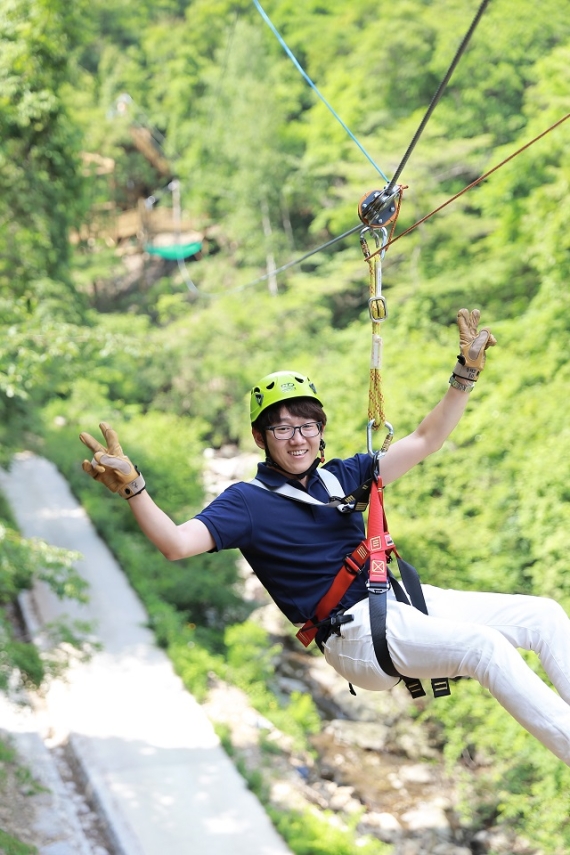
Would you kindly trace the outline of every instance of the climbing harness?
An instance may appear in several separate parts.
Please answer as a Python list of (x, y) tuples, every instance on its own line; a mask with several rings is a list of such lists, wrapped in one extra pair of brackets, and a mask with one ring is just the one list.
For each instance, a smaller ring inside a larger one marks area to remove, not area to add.
[[(388, 531), (383, 502), (383, 491), (379, 461), (387, 453), (394, 434), (393, 426), (385, 420), (381, 383), (382, 341), (379, 328), (388, 315), (387, 304), (382, 292), (382, 262), (388, 240), (386, 224), (376, 228), (366, 224), (360, 233), (360, 245), (369, 270), (369, 314), (372, 324), (372, 336), (367, 433), (367, 450), (373, 461), (373, 476), (347, 497), (336, 475), (325, 469), (315, 469), (329, 496), (329, 502), (323, 502), (289, 483), (272, 488), (255, 478), (250, 483), (268, 491), (299, 502), (335, 508), (342, 513), (363, 512), (369, 503), (367, 535), (350, 555), (346, 556), (332, 583), (315, 608), (315, 614), (297, 631), (297, 637), (306, 648), (315, 640), (321, 650), (331, 633), (340, 634), (341, 625), (353, 621), (353, 616), (340, 609), (340, 604), (352, 584), (368, 565), (367, 583), (372, 641), (378, 663), (385, 673), (403, 680), (413, 698), (418, 698), (426, 694), (419, 679), (400, 674), (392, 662), (386, 638), (387, 594), (391, 587), (398, 601), (414, 607), (427, 614), (427, 608), (417, 570), (400, 557)], [(431, 680), (434, 697), (450, 694), (449, 681), (445, 678)], [(252, 401), (252, 419), (265, 404), (260, 387), (254, 387)], [(380, 451), (373, 451), (372, 434), (383, 425), (388, 430)], [(267, 384), (270, 402), (281, 400), (283, 392), (274, 390), (276, 375), (269, 375)], [(393, 556), (397, 558), (403, 588), (388, 568)], [(372, 254), (366, 240), (371, 234), (377, 250)], [(392, 214), (383, 221), (397, 220), (399, 201)], [(296, 394), (296, 383), (291, 382), (292, 394)], [(293, 376), (281, 371), (287, 381)]]
[[(322, 502), (288, 483), (272, 488), (255, 478), (250, 483), (268, 491), (302, 503), (335, 508), (341, 513), (362, 512), (370, 501), (367, 537), (344, 560), (331, 585), (316, 607), (314, 616), (298, 630), (296, 637), (307, 648), (314, 640), (322, 650), (327, 639), (333, 633), (340, 634), (340, 626), (353, 621), (353, 616), (338, 609), (339, 605), (355, 579), (364, 571), (368, 561), (368, 587), (373, 646), (380, 666), (385, 673), (403, 680), (412, 697), (416, 699), (426, 694), (420, 680), (399, 674), (392, 662), (386, 640), (386, 595), (391, 586), (398, 601), (417, 608), (427, 615), (427, 609), (418, 574), (414, 567), (401, 559), (388, 532), (383, 505), (381, 479), (370, 478), (349, 496), (342, 496), (344, 491), (335, 475), (324, 468), (317, 472), (330, 498), (328, 502)], [(431, 679), (433, 695), (439, 697), (450, 694), (448, 680), (443, 679)], [(392, 555), (396, 556), (403, 587), (388, 570)]]
[(368, 479), (351, 494), (344, 496), (343, 489), (335, 475), (326, 469), (317, 469), (316, 473), (320, 478), (330, 498), (329, 502), (324, 503), (307, 493), (295, 487), (289, 483), (285, 483), (277, 487), (270, 487), (255, 478), (249, 482), (266, 490), (304, 503), (335, 508), (342, 513), (363, 512), (368, 505), (370, 491), (373, 479)]
[[(402, 560), (388, 531), (382, 496), (384, 490), (379, 475), (371, 492), (366, 545), (369, 551), (368, 585), (371, 633), (375, 653), (380, 666), (385, 673), (402, 679), (413, 698), (419, 698), (426, 694), (419, 679), (400, 674), (395, 667), (390, 655), (386, 638), (387, 595), (391, 586), (398, 601), (414, 607), (427, 614), (427, 608), (421, 587), (419, 576), (414, 567)], [(430, 679), (434, 698), (450, 695), (448, 678)], [(394, 554), (396, 556), (400, 574), (408, 595), (387, 568)]]

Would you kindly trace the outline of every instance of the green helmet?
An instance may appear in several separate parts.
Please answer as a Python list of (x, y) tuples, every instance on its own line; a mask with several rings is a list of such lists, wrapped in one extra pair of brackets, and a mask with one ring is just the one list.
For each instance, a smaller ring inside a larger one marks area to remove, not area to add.
[(254, 423), (263, 411), (273, 404), (295, 398), (312, 398), (321, 406), (323, 405), (317, 396), (315, 386), (307, 376), (288, 371), (279, 371), (270, 374), (261, 379), (251, 390), (250, 409), (251, 423)]

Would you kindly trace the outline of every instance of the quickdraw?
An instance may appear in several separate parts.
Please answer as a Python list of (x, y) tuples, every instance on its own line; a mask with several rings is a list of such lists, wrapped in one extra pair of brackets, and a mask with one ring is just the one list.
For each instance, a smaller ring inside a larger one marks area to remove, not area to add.
[[(383, 425), (387, 428), (388, 433), (379, 454), (385, 454), (389, 447), (393, 434), (392, 426), (385, 420), (381, 378), (383, 340), (380, 334), (381, 323), (388, 317), (388, 312), (386, 300), (382, 293), (382, 262), (384, 255), (384, 247), (388, 240), (388, 232), (384, 226), (376, 231), (369, 226), (365, 226), (360, 233), (360, 243), (364, 258), (368, 265), (369, 271), (369, 297), (368, 304), (369, 314), (372, 324), (372, 340), (370, 362), (368, 419), (367, 430), (367, 446), (369, 454), (374, 454), (372, 447), (372, 433)], [(369, 233), (373, 237), (379, 254), (371, 255), (367, 240)]]

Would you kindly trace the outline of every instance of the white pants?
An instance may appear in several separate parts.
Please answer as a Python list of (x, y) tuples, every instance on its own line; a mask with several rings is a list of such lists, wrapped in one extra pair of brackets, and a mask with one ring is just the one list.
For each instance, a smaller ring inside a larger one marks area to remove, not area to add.
[[(420, 678), (471, 676), (485, 687), (514, 718), (570, 767), (570, 620), (562, 608), (553, 600), (541, 597), (448, 590), (422, 585), (430, 615), (396, 601), (391, 591), (387, 594), (387, 643), (395, 667), (403, 675)], [(346, 612), (354, 615), (354, 621), (341, 626), (341, 636), (331, 635), (324, 649), (326, 661), (342, 676), (357, 687), (374, 691), (389, 690), (399, 680), (384, 673), (376, 660), (371, 637), (368, 600), (363, 600)], [(558, 692), (551, 690), (528, 666), (516, 648), (533, 651), (538, 655), (544, 669)]]

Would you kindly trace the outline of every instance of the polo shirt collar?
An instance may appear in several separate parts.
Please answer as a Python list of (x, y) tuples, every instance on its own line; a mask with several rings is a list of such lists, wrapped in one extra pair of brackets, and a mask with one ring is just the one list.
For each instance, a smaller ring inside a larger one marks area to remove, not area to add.
[[(290, 483), (302, 490), (306, 489), (294, 478), (289, 479), (284, 475), (261, 461), (258, 465), (256, 478), (268, 487), (272, 488), (276, 488), (286, 483)], [(320, 480), (315, 470), (309, 477), (309, 487), (315, 478)]]

